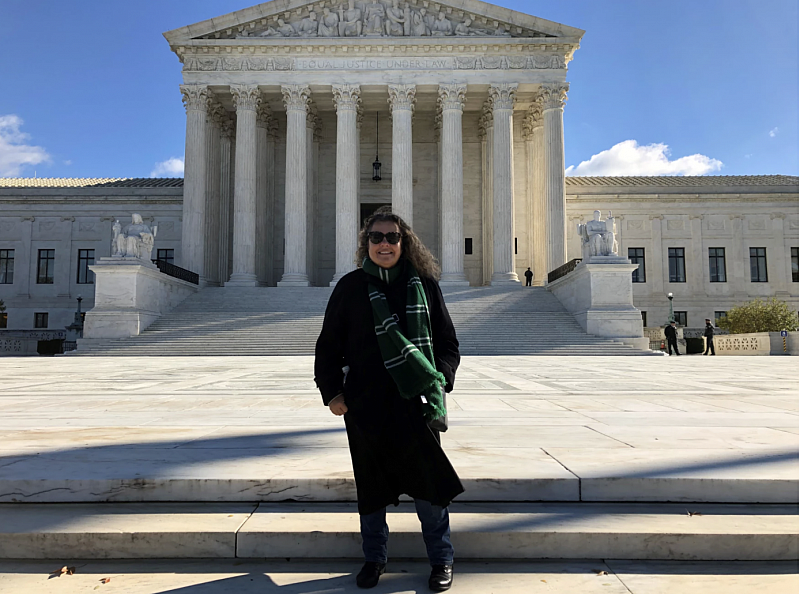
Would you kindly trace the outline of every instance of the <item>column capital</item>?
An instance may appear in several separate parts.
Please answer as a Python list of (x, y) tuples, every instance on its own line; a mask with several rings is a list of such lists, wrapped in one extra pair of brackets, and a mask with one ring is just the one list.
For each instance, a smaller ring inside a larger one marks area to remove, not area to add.
[(785, 219), (787, 215), (784, 213), (778, 212), (774, 212), (769, 215), (772, 220), (777, 219)]
[(181, 85), (180, 90), (182, 94), (182, 99), (187, 113), (192, 110), (200, 110), (204, 111), (208, 108), (208, 104), (210, 93), (208, 87), (205, 85)]
[(466, 97), (467, 85), (464, 83), (451, 83), (447, 84), (439, 84), (438, 91), (437, 106), (440, 111), (452, 109), (463, 111)]
[(537, 99), (529, 108), (522, 121), (522, 136), (527, 140), (531, 140), (535, 131), (543, 127), (543, 112), (541, 104)]
[(360, 85), (346, 84), (332, 84), (333, 101), (336, 111), (359, 110), (361, 101), (361, 90)]
[(435, 139), (438, 143), (441, 139), (441, 133), (443, 124), (442, 111), (440, 110), (435, 113), (434, 119), (434, 131)]
[(257, 127), (264, 128), (268, 130), (272, 127), (274, 118), (271, 109), (268, 104), (261, 102), (256, 109), (257, 114), (256, 123)]
[(413, 113), (415, 106), (416, 85), (402, 84), (392, 84), (388, 85), (389, 96), (388, 101), (392, 111), (401, 110), (408, 110)]
[(555, 109), (563, 109), (564, 105), (567, 100), (567, 93), (569, 89), (569, 83), (547, 83), (541, 85), (541, 91), (542, 105), (544, 110)]
[(491, 108), (491, 100), (487, 100), (483, 102), (482, 113), (479, 119), (479, 136), (481, 139), (485, 139), (489, 128), (493, 127), (493, 116)]
[(516, 98), (516, 93), (519, 85), (515, 83), (502, 83), (500, 84), (492, 84), (489, 88), (489, 98), (493, 110), (502, 109), (513, 109)]
[(243, 110), (256, 111), (262, 101), (260, 91), (257, 85), (230, 85), (230, 90), (235, 108), (238, 111)]
[(656, 214), (658, 215), (649, 215), (649, 220), (663, 220), (664, 218), (664, 216), (660, 214)]
[(283, 97), (283, 101), (287, 112), (292, 110), (307, 111), (308, 107), (311, 102), (311, 91), (309, 85), (294, 84), (296, 85), (282, 85), (281, 90)]
[(232, 140), (235, 138), (236, 126), (235, 122), (232, 118), (225, 116), (220, 120), (220, 126), (223, 137)]
[(360, 130), (362, 126), (364, 117), (364, 112), (363, 107), (359, 104), (357, 109), (356, 124), (358, 129)]

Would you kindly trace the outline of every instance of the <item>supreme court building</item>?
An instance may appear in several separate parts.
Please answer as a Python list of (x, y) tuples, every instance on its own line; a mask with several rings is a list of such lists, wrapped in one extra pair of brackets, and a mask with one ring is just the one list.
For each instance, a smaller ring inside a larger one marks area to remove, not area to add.
[(582, 254), (575, 224), (590, 220), (595, 209), (614, 211), (620, 254), (640, 265), (633, 277), (634, 302), (649, 326), (664, 325), (669, 309), (666, 293), (673, 293), (680, 325), (699, 327), (731, 307), (754, 298), (775, 296), (798, 307), (798, 177), (782, 175), (671, 177), (565, 177), (563, 122), (568, 91), (567, 69), (584, 31), (478, 1), (431, 2), (275, 0), (164, 34), (183, 70), (181, 93), (186, 109), (185, 179), (0, 179), (0, 296), (8, 310), (0, 315), (0, 329), (61, 328), (72, 322), (78, 294), (84, 298), (84, 310), (93, 307), (92, 263), (110, 254), (111, 224), (137, 213), (158, 229), (153, 255), (199, 274), (203, 286), (329, 286), (353, 268), (359, 225), (376, 207), (389, 204), (412, 225), (442, 265), (442, 284), (514, 285), (530, 266), (537, 286), (545, 284), (548, 272)]
[(473, 0), (448, 4), (414, 0), (409, 3), (304, 1), (270, 2), (164, 34), (183, 65), (182, 91), (187, 114), (181, 266), (196, 272), (209, 284), (301, 286), (333, 283), (353, 268), (357, 234), (362, 218), (378, 206), (389, 203), (440, 257), (443, 283), (475, 284), (519, 282), (515, 255), (529, 256), (539, 285), (547, 272), (567, 261), (563, 115), (568, 88), (566, 71), (584, 31)]

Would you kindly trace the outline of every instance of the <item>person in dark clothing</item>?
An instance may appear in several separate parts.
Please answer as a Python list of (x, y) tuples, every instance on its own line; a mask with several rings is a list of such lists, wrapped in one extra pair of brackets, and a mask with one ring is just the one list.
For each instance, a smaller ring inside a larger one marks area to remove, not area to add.
[(710, 350), (712, 356), (715, 355), (714, 340), (714, 328), (712, 324), (710, 319), (705, 319), (706, 324), (704, 332), (704, 335), (706, 339), (706, 347), (704, 355), (708, 355)]
[(668, 352), (671, 357), (672, 353), (672, 349), (674, 349), (676, 355), (680, 355), (678, 348), (677, 339), (677, 335), (676, 322), (672, 320), (665, 328), (664, 330), (668, 345)]
[(526, 285), (524, 286), (531, 286), (532, 282), (533, 274), (530, 267), (527, 267), (529, 268), (525, 271), (524, 275), (526, 279)]
[(315, 380), (324, 401), (333, 414), (344, 417), (355, 478), (365, 564), (355, 580), (360, 588), (373, 588), (386, 568), (389, 530), (386, 521), (386, 506), (398, 504), (402, 493), (413, 497), (432, 569), (428, 584), (434, 592), (450, 589), (453, 579), (453, 549), (450, 539), (448, 504), (465, 489), (440, 444), (440, 434), (428, 424), (444, 414), (444, 392), (451, 392), (460, 360), (458, 340), (438, 283), (439, 268), (436, 261), (407, 224), (385, 207), (367, 219), (360, 233), (357, 260), (359, 267), (339, 280), (329, 300), (315, 353)]

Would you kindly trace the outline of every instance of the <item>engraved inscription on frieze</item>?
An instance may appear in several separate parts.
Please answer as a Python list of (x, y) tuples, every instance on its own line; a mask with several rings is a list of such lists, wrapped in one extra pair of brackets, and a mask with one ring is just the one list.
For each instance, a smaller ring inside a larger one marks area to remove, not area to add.
[(184, 71), (295, 71), (374, 70), (378, 71), (395, 70), (492, 70), (539, 69), (564, 69), (566, 64), (564, 55), (546, 54), (539, 56), (500, 56), (428, 58), (424, 57), (370, 58), (331, 58), (229, 57), (211, 57), (187, 56), (184, 61)]

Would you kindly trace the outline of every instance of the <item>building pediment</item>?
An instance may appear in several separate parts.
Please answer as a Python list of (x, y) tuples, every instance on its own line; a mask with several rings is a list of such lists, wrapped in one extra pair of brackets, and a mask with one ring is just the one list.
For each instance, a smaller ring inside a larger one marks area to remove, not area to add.
[(163, 35), (173, 47), (203, 40), (273, 40), (290, 43), (300, 43), (311, 38), (358, 40), (400, 40), (404, 38), (475, 39), (485, 38), (494, 41), (504, 38), (523, 38), (577, 43), (585, 31), (476, 0), (457, 0), (450, 2), (432, 2), (428, 0), (411, 0), (407, 3), (396, 0), (321, 0), (314, 2), (303, 0), (274, 0), (168, 32)]

